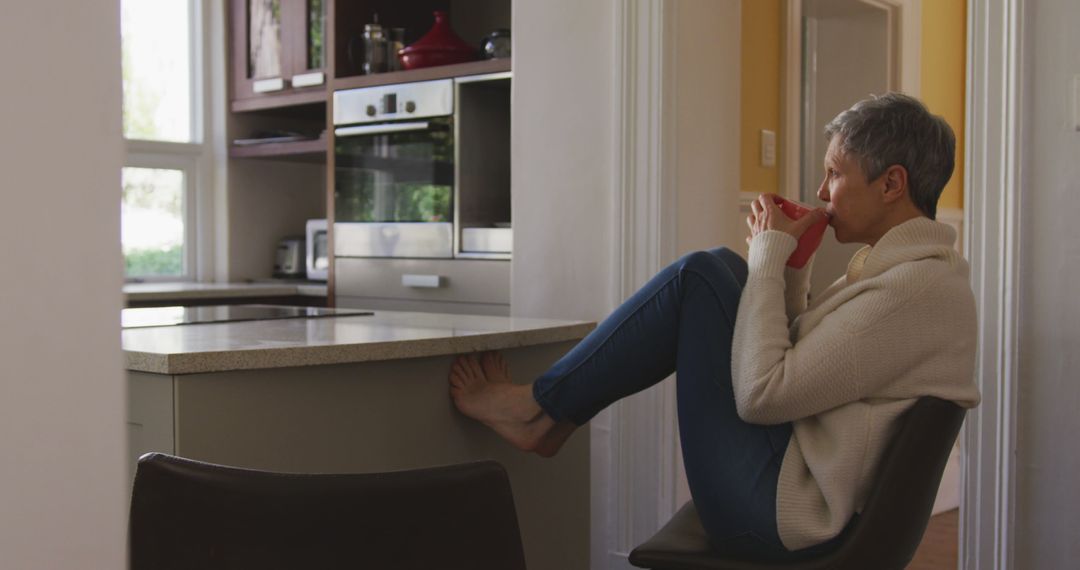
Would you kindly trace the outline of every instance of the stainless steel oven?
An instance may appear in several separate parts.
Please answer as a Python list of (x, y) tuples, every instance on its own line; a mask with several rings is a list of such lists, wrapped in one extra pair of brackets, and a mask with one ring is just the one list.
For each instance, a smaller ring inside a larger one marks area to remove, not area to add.
[[(490, 75), (343, 90), (333, 93), (333, 114), (335, 129), (334, 257), (436, 258), (481, 257), (508, 259), (510, 254), (509, 235), (509, 74)], [(480, 239), (499, 235), (503, 240)]]
[(369, 257), (416, 257), (447, 258), (453, 256), (454, 141), (453, 124), (453, 80), (440, 80), (395, 86), (385, 86), (339, 91), (334, 94), (335, 152), (335, 255)]

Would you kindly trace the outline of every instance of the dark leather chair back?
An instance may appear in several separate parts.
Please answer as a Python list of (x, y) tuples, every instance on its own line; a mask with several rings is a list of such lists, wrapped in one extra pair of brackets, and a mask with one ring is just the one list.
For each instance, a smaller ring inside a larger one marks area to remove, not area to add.
[(129, 534), (131, 570), (164, 570), (373, 568), (402, 569), (525, 569), (524, 557), (510, 485), (505, 470), (493, 461), (397, 472), (365, 474), (289, 474), (231, 468), (159, 454), (148, 454), (139, 460), (132, 498)]
[(878, 570), (902, 569), (910, 562), (925, 532), (944, 469), (964, 418), (966, 411), (954, 403), (931, 397), (923, 397), (905, 414), (900, 429), (882, 458), (877, 477), (862, 511), (836, 549), (825, 555), (809, 560), (786, 562), (773, 561), (765, 562), (734, 557), (711, 550), (691, 502), (683, 507), (665, 527), (631, 553), (630, 562), (635, 566), (657, 570), (721, 569), (765, 570), (872, 569)]

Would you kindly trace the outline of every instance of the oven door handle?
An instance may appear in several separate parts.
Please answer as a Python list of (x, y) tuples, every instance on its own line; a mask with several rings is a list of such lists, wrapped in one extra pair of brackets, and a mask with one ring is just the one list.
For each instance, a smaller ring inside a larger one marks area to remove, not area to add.
[(341, 137), (368, 135), (375, 135), (402, 132), (426, 130), (430, 128), (430, 123), (425, 121), (417, 122), (394, 123), (388, 124), (353, 126), (336, 128), (334, 132), (336, 136)]

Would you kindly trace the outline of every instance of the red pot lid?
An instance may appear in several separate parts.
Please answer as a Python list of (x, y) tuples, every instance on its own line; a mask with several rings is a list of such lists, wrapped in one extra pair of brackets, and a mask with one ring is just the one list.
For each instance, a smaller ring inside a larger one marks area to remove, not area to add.
[(402, 49), (399, 53), (404, 54), (435, 51), (442, 52), (465, 53), (475, 54), (477, 49), (463, 40), (455, 34), (450, 25), (446, 12), (442, 11), (434, 11), (435, 24), (427, 33), (417, 41)]

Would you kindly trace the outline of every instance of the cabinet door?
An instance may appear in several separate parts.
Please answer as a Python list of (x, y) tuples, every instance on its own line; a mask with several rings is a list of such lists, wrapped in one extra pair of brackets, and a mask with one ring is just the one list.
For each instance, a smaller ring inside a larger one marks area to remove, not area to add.
[(230, 24), (233, 74), (233, 99), (237, 100), (276, 94), (294, 92), (299, 89), (311, 88), (315, 91), (325, 91), (325, 60), (326, 0), (231, 0)]
[(286, 40), (289, 46), (288, 51), (290, 58), (288, 69), (289, 85), (294, 89), (324, 85), (326, 81), (325, 69), (326, 55), (325, 49), (327, 12), (326, 8), (327, 0), (293, 0), (288, 7), (287, 20), (290, 24), (286, 31)]

